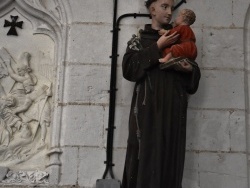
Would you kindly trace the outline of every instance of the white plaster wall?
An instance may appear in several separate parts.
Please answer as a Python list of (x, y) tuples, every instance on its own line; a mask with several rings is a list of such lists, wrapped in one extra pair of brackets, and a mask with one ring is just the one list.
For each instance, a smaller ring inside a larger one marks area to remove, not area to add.
[[(187, 0), (188, 3), (181, 6), (193, 9), (197, 15), (197, 20), (193, 26), (196, 35), (199, 55), (197, 61), (201, 68), (202, 75), (198, 92), (190, 98), (187, 129), (187, 149), (183, 188), (248, 188), (247, 177), (246, 132), (245, 113), (244, 72), (244, 39), (243, 35), (244, 29), (244, 22), (249, 4), (249, 0), (202, 0), (198, 1), (192, 0)], [(105, 159), (106, 131), (108, 125), (110, 66), (111, 61), (109, 57), (111, 53), (113, 9), (113, 1), (101, 0), (62, 0), (69, 3), (71, 11), (69, 26), (66, 66), (61, 141), (62, 153), (61, 158), (62, 164), (60, 185), (78, 185), (84, 187), (95, 187), (96, 180), (102, 177), (105, 167), (104, 163)], [(131, 96), (134, 84), (129, 82), (122, 78), (121, 69), (121, 60), (125, 50), (126, 44), (130, 37), (142, 27), (144, 23), (151, 23), (148, 18), (125, 18), (121, 23), (119, 36), (119, 49), (117, 85), (117, 103), (115, 124), (114, 153), (114, 172), (117, 178), (121, 180), (126, 149), (127, 130)], [(143, 5), (144, 0), (118, 0), (118, 16), (127, 13), (147, 13)]]

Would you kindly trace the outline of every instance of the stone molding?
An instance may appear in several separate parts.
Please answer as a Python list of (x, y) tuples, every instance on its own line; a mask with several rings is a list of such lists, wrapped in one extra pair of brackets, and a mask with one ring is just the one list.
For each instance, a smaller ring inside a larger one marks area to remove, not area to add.
[(243, 37), (244, 43), (244, 67), (245, 87), (245, 95), (246, 115), (246, 138), (247, 160), (248, 167), (247, 171), (248, 183), (248, 187), (250, 188), (250, 86), (249, 88), (250, 80), (250, 56), (250, 3), (246, 14), (244, 25), (244, 39)]

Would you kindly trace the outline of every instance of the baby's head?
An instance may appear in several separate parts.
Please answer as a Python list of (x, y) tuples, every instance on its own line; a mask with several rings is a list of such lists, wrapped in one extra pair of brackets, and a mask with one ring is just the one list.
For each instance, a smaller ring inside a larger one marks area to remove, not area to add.
[(188, 25), (192, 25), (195, 21), (196, 20), (196, 16), (194, 12), (192, 10), (188, 9), (183, 9), (179, 12), (179, 16), (183, 17), (182, 18), (182, 22), (183, 22)]

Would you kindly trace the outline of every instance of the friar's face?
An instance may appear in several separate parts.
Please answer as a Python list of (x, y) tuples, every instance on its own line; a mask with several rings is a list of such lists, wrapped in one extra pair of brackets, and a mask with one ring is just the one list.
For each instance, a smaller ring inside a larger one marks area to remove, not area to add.
[(160, 27), (167, 24), (171, 21), (173, 8), (174, 4), (174, 1), (172, 0), (157, 0), (157, 1), (152, 3), (149, 8), (152, 18), (152, 22), (156, 23)]

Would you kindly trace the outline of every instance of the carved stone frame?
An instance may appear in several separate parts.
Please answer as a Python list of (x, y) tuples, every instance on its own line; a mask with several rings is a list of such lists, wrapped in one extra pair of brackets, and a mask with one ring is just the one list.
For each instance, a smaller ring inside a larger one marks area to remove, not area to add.
[(0, 3), (0, 18), (12, 10), (15, 9), (26, 17), (31, 17), (36, 19), (47, 26), (46, 28), (41, 28), (39, 24), (33, 24), (34, 28), (34, 34), (43, 34), (47, 35), (54, 41), (55, 45), (55, 49), (54, 62), (57, 67), (56, 78), (57, 78), (54, 84), (54, 102), (54, 111), (53, 115), (51, 132), (50, 145), (49, 151), (47, 155), (49, 156), (49, 163), (47, 166), (47, 170), (50, 174), (49, 178), (49, 182), (51, 185), (55, 185), (59, 184), (60, 176), (60, 168), (61, 164), (60, 159), (60, 155), (62, 152), (60, 148), (61, 124), (62, 113), (63, 93), (64, 85), (65, 63), (66, 58), (67, 36), (68, 31), (67, 24), (68, 19), (66, 13), (70, 13), (68, 9), (69, 6), (66, 1), (54, 0), (57, 6), (56, 9), (60, 16), (56, 17), (53, 13), (45, 8), (42, 4), (43, 0), (37, 0), (33, 1), (27, 0), (2, 0)]

